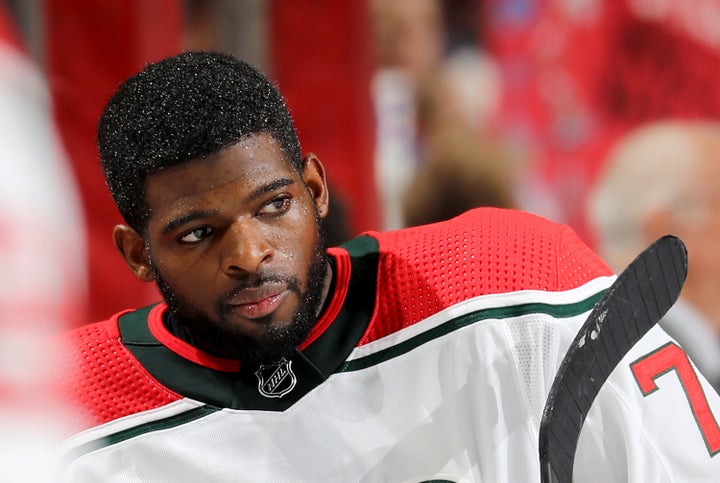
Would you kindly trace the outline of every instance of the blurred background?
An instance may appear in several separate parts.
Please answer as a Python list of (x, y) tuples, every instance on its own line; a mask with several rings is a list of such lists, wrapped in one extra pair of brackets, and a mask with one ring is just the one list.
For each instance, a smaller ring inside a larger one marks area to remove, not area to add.
[(720, 59), (720, 0), (709, 0), (417, 0), (126, 0), (118, 3), (89, 0), (3, 0), (6, 19), (21, 49), (37, 66), (47, 82), (51, 114), (65, 150), (80, 199), (85, 228), (89, 320), (99, 320), (116, 311), (156, 299), (153, 286), (137, 283), (114, 250), (110, 238), (112, 226), (120, 221), (102, 179), (95, 148), (95, 124), (104, 103), (120, 81), (149, 62), (182, 50), (209, 49), (232, 53), (255, 64), (279, 85), (297, 122), (303, 150), (315, 152), (326, 165), (336, 208), (331, 231), (337, 242), (364, 230), (396, 228), (446, 217), (468, 206), (484, 204), (519, 207), (570, 225), (593, 246), (596, 236), (586, 217), (586, 197), (613, 141), (633, 127), (660, 118), (717, 118), (720, 114), (720, 94), (714, 85)]

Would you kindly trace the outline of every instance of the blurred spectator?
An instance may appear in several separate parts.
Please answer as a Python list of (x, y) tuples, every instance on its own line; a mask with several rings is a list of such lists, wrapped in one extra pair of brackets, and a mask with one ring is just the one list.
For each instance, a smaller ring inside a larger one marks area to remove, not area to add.
[(407, 189), (403, 201), (403, 214), (406, 225), (411, 226), (425, 224), (452, 218), (471, 208), (483, 206), (491, 206), (505, 208), (516, 208), (515, 193), (515, 162), (507, 150), (489, 139), (483, 140), (474, 133), (464, 130), (457, 130), (453, 132), (446, 132), (434, 138), (427, 146), (426, 160)]
[(0, 318), (0, 452), (3, 464), (1, 481), (51, 481), (53, 449), (60, 441), (66, 414), (63, 410), (62, 398), (53, 390), (53, 381), (49, 379), (47, 368), (57, 363), (61, 357), (43, 343), (48, 336), (86, 320), (84, 231), (80, 205), (71, 171), (50, 117), (49, 98), (44, 79), (22, 50), (9, 18), (0, 4), (0, 154)]
[(379, 69), (396, 69), (402, 71), (411, 83), (434, 70), (443, 57), (445, 48), (445, 36), (442, 10), (440, 0), (369, 0), (371, 4), (371, 12), (373, 25), (374, 41), (376, 48), (376, 61)]
[(441, 10), (439, 0), (370, 0), (376, 53), (377, 70), (372, 81), (372, 93), (375, 110), (376, 136), (375, 174), (384, 216), (383, 227), (387, 229), (400, 228), (403, 224), (401, 209), (401, 198), (418, 165), (416, 115), (416, 87), (420, 79), (437, 69), (444, 53), (444, 35)]
[(493, 61), (479, 52), (469, 49), (464, 49), (448, 57), (432, 72), (418, 80), (415, 90), (415, 98), (416, 110), (415, 114), (418, 138), (418, 143), (421, 149), (423, 144), (436, 133), (445, 131), (466, 130), (479, 135), (487, 131), (490, 120), (499, 107), (499, 101), (501, 90), (501, 83)]
[[(418, 142), (420, 164), (408, 183), (402, 199), (402, 217), (405, 226), (425, 224), (450, 218), (474, 207), (491, 206), (506, 208), (517, 208), (516, 186), (518, 182), (519, 159), (495, 138), (484, 132), (483, 120), (479, 115), (486, 110), (477, 108), (478, 99), (484, 94), (477, 92), (482, 86), (494, 91), (492, 78), (475, 64), (476, 71), (472, 72), (471, 62), (463, 63), (451, 59), (446, 61), (434, 72), (426, 76), (418, 82), (416, 95)], [(476, 89), (462, 89), (467, 82)], [(464, 69), (460, 74), (457, 69)]]
[(680, 300), (660, 323), (681, 344), (711, 383), (720, 390), (720, 246), (720, 192), (717, 188), (717, 181), (720, 177), (720, 123), (707, 121), (668, 121), (650, 123), (630, 132), (612, 150), (589, 203), (589, 218), (596, 230), (599, 252), (616, 272), (622, 270), (641, 249), (657, 238), (666, 234), (678, 235), (686, 244), (689, 254), (689, 273)]
[(403, 218), (402, 200), (409, 184), (426, 159), (427, 146), (436, 128), (447, 129), (461, 128), (479, 134), (499, 104), (500, 80), (493, 61), (478, 48), (478, 40), (472, 27), (480, 23), (473, 8), (472, 19), (464, 18), (464, 29), (455, 36), (455, 9), (466, 11), (472, 2), (452, 2), (445, 0), (371, 0), (375, 38), (377, 70), (373, 80), (373, 91), (377, 129), (376, 176), (385, 214), (384, 229), (394, 229), (408, 224)]

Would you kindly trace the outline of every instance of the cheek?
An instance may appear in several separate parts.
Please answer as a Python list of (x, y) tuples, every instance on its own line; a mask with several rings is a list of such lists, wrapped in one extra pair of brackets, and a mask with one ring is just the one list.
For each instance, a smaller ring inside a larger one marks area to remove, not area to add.
[(712, 225), (698, 226), (688, 230), (680, 236), (687, 245), (690, 268), (692, 272), (707, 273), (714, 278), (720, 270), (720, 251), (717, 246), (720, 242), (720, 225), (716, 224)]
[(285, 251), (289, 248), (296, 253), (311, 253), (318, 240), (318, 234), (317, 213), (313, 204), (309, 203), (298, 203), (292, 214), (283, 219), (281, 229), (274, 231), (274, 237), (279, 249)]
[(203, 296), (201, 295), (212, 287), (212, 278), (209, 274), (207, 263), (199, 263), (195, 260), (188, 260), (183, 258), (171, 257), (166, 257), (156, 262), (155, 266), (157, 273), (168, 287), (182, 297), (196, 299)]
[(283, 250), (290, 264), (294, 266), (294, 270), (299, 274), (304, 274), (313, 257), (315, 247), (317, 243), (317, 235), (313, 232), (302, 231), (287, 239)]
[(297, 275), (304, 278), (310, 265), (313, 261), (315, 257), (316, 248), (319, 242), (319, 237), (316, 219), (313, 212), (313, 217), (309, 220), (303, 220), (301, 224), (297, 224), (291, 234), (286, 235), (283, 239), (278, 242), (284, 247), (278, 251), (283, 252), (291, 265), (292, 264)]
[(187, 278), (187, 270), (185, 265), (176, 261), (170, 260), (165, 258), (155, 261), (155, 269), (157, 274), (162, 278), (164, 282), (172, 288), (175, 289)]

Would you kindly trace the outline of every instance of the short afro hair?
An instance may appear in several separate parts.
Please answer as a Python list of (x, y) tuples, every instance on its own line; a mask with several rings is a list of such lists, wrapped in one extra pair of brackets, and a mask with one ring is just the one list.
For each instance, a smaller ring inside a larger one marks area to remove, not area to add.
[(263, 74), (247, 63), (226, 54), (207, 52), (185, 52), (147, 65), (142, 71), (123, 82), (107, 103), (98, 123), (98, 149), (107, 184), (123, 218), (136, 231), (143, 233), (150, 215), (145, 196), (145, 181), (148, 176), (173, 166), (211, 155), (252, 135), (266, 133), (274, 138), (292, 166), (301, 172), (301, 152), (297, 134), (291, 116), (279, 91)]

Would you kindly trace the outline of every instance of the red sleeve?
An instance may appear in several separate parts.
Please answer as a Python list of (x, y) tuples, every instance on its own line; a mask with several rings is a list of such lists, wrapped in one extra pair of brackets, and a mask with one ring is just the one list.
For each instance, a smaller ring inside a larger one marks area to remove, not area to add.
[(64, 347), (65, 359), (60, 376), (62, 395), (75, 407), (79, 408), (83, 420), (73, 426), (79, 430), (108, 422), (124, 416), (159, 407), (183, 397), (165, 387), (152, 377), (121, 343), (117, 322), (121, 312), (106, 321), (87, 325), (62, 335), (60, 342)]

